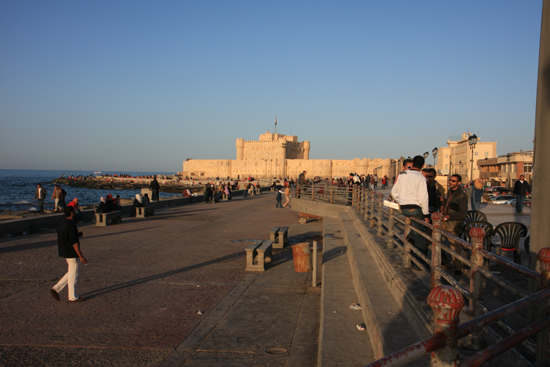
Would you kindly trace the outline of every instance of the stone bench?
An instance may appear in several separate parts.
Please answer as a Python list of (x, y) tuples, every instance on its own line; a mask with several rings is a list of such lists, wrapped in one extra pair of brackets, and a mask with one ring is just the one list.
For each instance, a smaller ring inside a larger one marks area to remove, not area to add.
[(246, 271), (265, 271), (265, 264), (271, 261), (273, 241), (269, 240), (264, 240), (266, 241), (256, 242), (246, 248)]
[(222, 196), (222, 201), (226, 201), (230, 200), (230, 196), (224, 193)]
[(308, 219), (322, 219), (322, 217), (306, 213), (298, 212), (299, 219), (298, 223), (303, 224), (307, 223)]
[(261, 188), (255, 188), (255, 194), (257, 195), (261, 194)]
[(274, 227), (270, 232), (270, 240), (274, 242), (273, 248), (281, 249), (284, 248), (285, 244), (288, 244), (288, 231), (289, 227)]
[(154, 215), (154, 207), (150, 206), (146, 206), (148, 207), (136, 207), (136, 217), (143, 218), (147, 217), (145, 216), (150, 216)]
[(122, 211), (118, 210), (116, 211), (105, 213), (95, 213), (95, 216), (96, 226), (107, 226), (109, 221), (113, 224), (122, 222)]

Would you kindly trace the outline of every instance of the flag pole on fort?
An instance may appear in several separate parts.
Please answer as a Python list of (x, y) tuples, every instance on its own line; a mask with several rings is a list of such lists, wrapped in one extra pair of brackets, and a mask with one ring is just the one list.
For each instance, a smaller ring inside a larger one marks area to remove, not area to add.
[(274, 132), (276, 135), (277, 131), (277, 119), (275, 114), (275, 130)]

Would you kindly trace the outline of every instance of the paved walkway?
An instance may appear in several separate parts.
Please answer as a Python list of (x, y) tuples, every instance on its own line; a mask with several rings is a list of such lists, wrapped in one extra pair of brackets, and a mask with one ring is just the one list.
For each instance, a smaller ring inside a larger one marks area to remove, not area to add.
[(291, 242), (321, 239), (321, 221), (298, 225), (296, 212), (276, 208), (273, 194), (265, 193), (261, 195), (213, 204), (196, 203), (157, 211), (155, 217), (144, 219), (124, 218), (124, 223), (107, 227), (81, 226), (84, 236), (80, 243), (89, 264), (81, 267), (78, 286), (78, 293), (88, 299), (84, 302), (68, 305), (66, 289), (61, 294), (62, 302), (55, 301), (48, 291), (66, 271), (66, 263), (57, 256), (57, 239), (53, 230), (33, 235), (0, 239), (0, 366), (260, 366), (314, 366), (316, 362), (320, 289), (310, 287), (310, 273), (294, 273), (290, 248), (274, 254), (270, 270), (263, 273), (245, 273), (245, 249), (253, 240), (266, 239), (271, 227), (288, 225)]

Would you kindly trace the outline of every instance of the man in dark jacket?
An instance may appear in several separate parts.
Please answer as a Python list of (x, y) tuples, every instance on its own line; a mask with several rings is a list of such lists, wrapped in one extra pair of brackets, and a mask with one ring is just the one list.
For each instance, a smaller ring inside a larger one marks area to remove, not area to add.
[(527, 194), (529, 194), (530, 190), (529, 184), (524, 180), (524, 175), (521, 175), (519, 179), (515, 182), (514, 187), (514, 193), (516, 196), (516, 212), (519, 213), (523, 213), (523, 208), (525, 199)]
[(38, 199), (39, 205), (39, 213), (43, 214), (44, 212), (44, 208), (43, 204), (45, 199), (46, 199), (47, 192), (45, 188), (42, 188), (41, 184), (37, 184), (37, 190), (35, 191), (34, 200)]
[[(461, 236), (463, 232), (463, 228), (464, 220), (468, 212), (468, 199), (466, 194), (460, 186), (461, 184), (461, 176), (457, 174), (451, 176), (449, 183), (449, 189), (445, 200), (443, 203), (441, 211), (443, 215), (442, 222), (442, 228), (446, 231), (457, 237)], [(453, 263), (456, 275), (462, 274), (463, 266), (461, 261), (453, 257)], [(451, 249), (459, 253), (462, 251), (461, 245), (451, 239), (449, 239)]]
[(79, 261), (87, 265), (87, 261), (84, 257), (80, 249), (79, 237), (82, 237), (82, 232), (78, 232), (74, 219), (75, 212), (73, 206), (68, 206), (64, 209), (65, 217), (59, 224), (57, 229), (58, 241), (58, 253), (59, 257), (65, 258), (68, 265), (68, 271), (50, 291), (52, 297), (58, 301), (60, 301), (59, 292), (68, 284), (68, 297), (69, 303), (85, 301), (85, 297), (79, 297), (76, 293), (76, 288), (79, 266)]

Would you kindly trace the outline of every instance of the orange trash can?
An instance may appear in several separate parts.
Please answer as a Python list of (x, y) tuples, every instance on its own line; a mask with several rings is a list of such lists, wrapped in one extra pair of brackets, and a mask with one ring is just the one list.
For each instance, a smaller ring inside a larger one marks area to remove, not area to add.
[(293, 257), (294, 261), (295, 272), (308, 272), (312, 270), (311, 259), (311, 254), (310, 243), (300, 243), (292, 246)]

